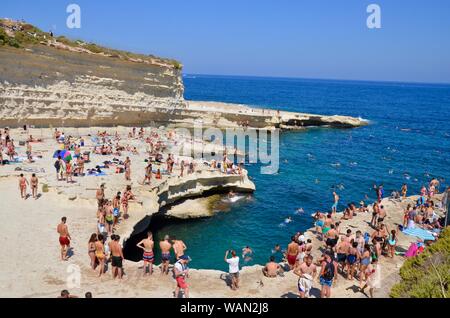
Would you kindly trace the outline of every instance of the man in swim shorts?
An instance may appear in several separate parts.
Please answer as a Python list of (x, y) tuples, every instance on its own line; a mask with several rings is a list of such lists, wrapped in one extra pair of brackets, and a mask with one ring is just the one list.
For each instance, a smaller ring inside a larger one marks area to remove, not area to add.
[(292, 236), (291, 239), (291, 243), (288, 244), (287, 251), (287, 258), (288, 264), (291, 270), (293, 269), (296, 263), (299, 247), (297, 242), (295, 236)]
[(112, 270), (113, 280), (117, 277), (122, 280), (123, 272), (123, 267), (122, 262), (124, 258), (122, 248), (119, 242), (120, 242), (120, 236), (118, 235), (113, 234), (111, 237), (111, 241), (109, 244), (109, 246), (111, 254), (111, 260)]
[(339, 196), (336, 192), (333, 192), (334, 202), (333, 206), (332, 207), (332, 214), (335, 214), (337, 211), (337, 209), (340, 197)]
[(174, 296), (178, 299), (180, 290), (184, 291), (185, 298), (189, 298), (189, 288), (186, 279), (188, 276), (188, 269), (187, 265), (190, 259), (187, 255), (182, 255), (179, 260), (175, 263), (174, 268), (174, 273), (177, 284), (174, 294)]
[(154, 254), (153, 251), (154, 243), (153, 239), (152, 232), (148, 232), (147, 234), (147, 238), (144, 239), (137, 244), (137, 247), (143, 249), (143, 255), (144, 267), (143, 265), (144, 277), (147, 273), (147, 268), (149, 268), (149, 274), (151, 275), (153, 271)]
[(178, 240), (174, 237), (173, 236), (172, 241), (173, 247), (177, 261), (182, 256), (184, 255), (184, 252), (187, 248), (183, 241), (182, 240)]
[(169, 270), (170, 259), (171, 257), (170, 251), (172, 247), (172, 245), (169, 241), (169, 236), (165, 234), (164, 240), (160, 242), (161, 256), (161, 262), (162, 260), (161, 269), (161, 274), (168, 274)]
[(102, 183), (99, 188), (96, 192), (96, 197), (98, 205), (98, 209), (99, 208), (103, 206), (103, 202), (105, 198), (105, 185), (106, 184)]
[(66, 261), (68, 257), (67, 256), (68, 251), (70, 248), (70, 242), (71, 238), (66, 223), (67, 219), (66, 217), (62, 217), (61, 219), (61, 223), (57, 225), (57, 231), (59, 235), (59, 241), (61, 248), (61, 260), (62, 260)]
[(326, 237), (326, 246), (329, 248), (334, 249), (338, 241), (339, 237), (338, 238), (338, 233), (335, 228), (335, 225), (333, 224), (330, 225), (330, 230), (327, 232)]
[(299, 294), (300, 298), (309, 297), (309, 293), (312, 287), (313, 282), (317, 273), (316, 265), (313, 264), (313, 255), (309, 255), (304, 258), (304, 262), (293, 272), (298, 276), (299, 276), (298, 285)]

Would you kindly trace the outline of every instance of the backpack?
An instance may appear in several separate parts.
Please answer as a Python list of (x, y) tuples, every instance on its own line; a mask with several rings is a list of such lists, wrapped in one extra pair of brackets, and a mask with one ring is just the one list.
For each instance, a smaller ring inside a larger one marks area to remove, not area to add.
[(334, 272), (335, 270), (333, 261), (327, 263), (325, 267), (325, 271), (322, 277), (326, 280), (329, 281), (333, 280), (334, 276)]

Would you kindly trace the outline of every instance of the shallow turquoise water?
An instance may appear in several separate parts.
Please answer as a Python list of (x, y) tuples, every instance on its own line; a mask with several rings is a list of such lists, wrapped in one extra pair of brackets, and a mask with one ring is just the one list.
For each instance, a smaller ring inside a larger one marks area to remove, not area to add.
[[(266, 262), (274, 245), (278, 243), (284, 247), (293, 233), (307, 229), (312, 225), (310, 214), (317, 210), (331, 209), (332, 201), (332, 190), (337, 187), (342, 203), (357, 202), (368, 197), (373, 201), (372, 183), (384, 183), (387, 193), (400, 188), (403, 182), (409, 184), (410, 192), (416, 191), (432, 177), (439, 177), (445, 185), (450, 178), (450, 128), (448, 122), (450, 118), (450, 86), (439, 85), (286, 79), (197, 76), (184, 77), (186, 99), (232, 102), (285, 110), (324, 114), (336, 114), (358, 116), (371, 120), (371, 126), (349, 130), (315, 128), (300, 132), (285, 132), (280, 137), (280, 172), (275, 175), (261, 175), (258, 164), (247, 167), (256, 185), (257, 190), (251, 199), (239, 201), (229, 212), (221, 213), (212, 218), (164, 225), (156, 234), (158, 238), (167, 233), (183, 239), (188, 246), (187, 254), (192, 258), (191, 266), (195, 268), (227, 269), (223, 259), (224, 250), (232, 248), (238, 250), (249, 244), (255, 252), (253, 260), (243, 265)], [(292, 216), (294, 221), (287, 225), (281, 225), (287, 216)], [(300, 206), (306, 212), (300, 215), (295, 213)]]

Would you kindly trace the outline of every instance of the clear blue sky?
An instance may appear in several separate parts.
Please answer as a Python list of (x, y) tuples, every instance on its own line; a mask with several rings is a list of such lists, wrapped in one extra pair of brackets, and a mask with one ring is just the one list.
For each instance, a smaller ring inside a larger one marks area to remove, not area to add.
[[(275, 0), (138, 0), (119, 1), (85, 0), (1, 0), (0, 16), (26, 20), (47, 31), (53, 29), (56, 34), (95, 42), (111, 47), (175, 58), (184, 63), (184, 73), (347, 79), (430, 82), (450, 82), (450, 0)], [(82, 11), (82, 28), (77, 30), (66, 28), (66, 6), (71, 3), (79, 4)], [(375, 30), (366, 28), (366, 6), (374, 2), (381, 6), (382, 28)]]

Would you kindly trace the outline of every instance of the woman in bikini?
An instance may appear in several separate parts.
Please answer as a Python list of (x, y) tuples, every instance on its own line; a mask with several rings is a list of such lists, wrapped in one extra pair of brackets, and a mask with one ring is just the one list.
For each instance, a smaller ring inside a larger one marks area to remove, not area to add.
[(360, 257), (360, 269), (359, 267), (360, 273), (359, 278), (360, 284), (364, 284), (363, 283), (365, 279), (365, 272), (367, 268), (371, 262), (371, 254), (370, 247), (367, 243), (364, 247), (364, 251), (362, 255)]
[(38, 183), (38, 179), (35, 173), (33, 173), (31, 178), (30, 181), (30, 182), (32, 193), (33, 198), (37, 199), (38, 193), (37, 195)]
[(27, 197), (26, 188), (27, 190), (27, 185), (29, 184), (28, 180), (25, 178), (23, 174), (20, 174), (19, 181), (19, 189), (21, 194), (21, 198), (24, 199), (28, 198)]
[(92, 269), (95, 270), (97, 264), (96, 253), (96, 245), (95, 245), (98, 239), (97, 238), (97, 234), (95, 233), (93, 233), (90, 238), (88, 244), (88, 254), (90, 258), (90, 264)]
[(128, 217), (128, 201), (129, 197), (128, 190), (128, 186), (127, 189), (123, 195), (121, 200), (122, 206), (124, 213), (124, 217)]
[[(69, 159), (66, 163), (66, 181), (67, 183), (72, 182), (73, 182), (72, 177), (72, 165), (70, 160)], [(69, 180), (70, 178), (70, 181)]]
[(128, 182), (129, 181), (131, 180), (131, 161), (129, 157), (127, 157), (124, 163), (125, 174), (125, 178)]
[(388, 255), (392, 258), (394, 257), (395, 253), (395, 249), (397, 242), (397, 234), (396, 230), (392, 230), (388, 237), (387, 241), (388, 251)]
[(99, 277), (104, 273), (105, 261), (106, 257), (105, 255), (104, 244), (103, 242), (104, 238), (102, 234), (99, 234), (98, 236), (98, 240), (94, 243), (95, 245), (95, 255), (99, 263), (100, 268), (99, 273)]
[(7, 147), (7, 153), (9, 157), (9, 161), (14, 161), (15, 149), (13, 141), (12, 140), (8, 142)]
[(408, 224), (409, 216), (411, 209), (411, 204), (408, 204), (407, 207), (404, 212), (403, 219), (403, 227), (406, 228)]

